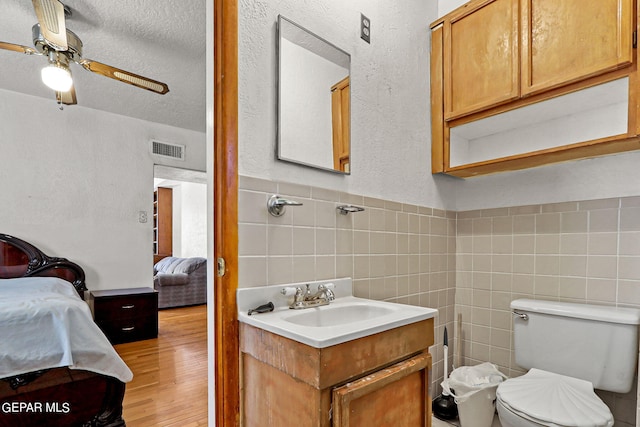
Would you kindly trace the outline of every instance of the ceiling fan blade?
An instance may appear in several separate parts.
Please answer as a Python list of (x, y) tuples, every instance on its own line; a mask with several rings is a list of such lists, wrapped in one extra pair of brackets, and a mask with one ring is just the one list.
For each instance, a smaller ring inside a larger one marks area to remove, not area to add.
[(34, 8), (40, 27), (42, 33), (47, 43), (56, 50), (63, 51), (68, 50), (64, 6), (59, 0), (32, 0)]
[(87, 59), (83, 59), (78, 62), (87, 70), (113, 79), (114, 79), (160, 94), (164, 94), (170, 91), (167, 84), (151, 79), (98, 62)]
[(41, 55), (37, 50), (26, 46), (9, 43), (3, 42), (0, 41), (0, 49), (2, 49), (12, 51), (19, 52), (30, 55)]
[(56, 92), (56, 98), (58, 103), (66, 105), (73, 105), (77, 104), (77, 101), (74, 86), (72, 86), (70, 90), (66, 92)]

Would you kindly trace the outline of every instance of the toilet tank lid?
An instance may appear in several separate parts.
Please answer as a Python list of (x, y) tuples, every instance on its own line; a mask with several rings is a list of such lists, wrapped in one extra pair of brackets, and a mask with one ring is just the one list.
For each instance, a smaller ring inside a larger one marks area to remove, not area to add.
[(518, 299), (511, 302), (511, 308), (518, 311), (541, 313), (559, 316), (570, 317), (615, 323), (640, 325), (640, 309), (588, 304), (581, 304), (565, 302), (525, 299)]

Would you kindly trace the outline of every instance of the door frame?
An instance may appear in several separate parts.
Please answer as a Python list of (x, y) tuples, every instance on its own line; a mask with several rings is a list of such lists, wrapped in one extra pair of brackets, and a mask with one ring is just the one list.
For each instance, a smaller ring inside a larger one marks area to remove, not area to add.
[[(239, 337), (237, 315), (236, 292), (238, 285), (238, 85), (238, 0), (213, 0), (214, 50), (214, 133), (213, 150), (214, 162), (213, 209), (214, 297), (215, 359), (213, 363), (215, 383), (215, 427), (238, 427), (240, 423), (240, 382), (239, 359)], [(218, 275), (216, 265), (219, 258), (225, 259), (225, 274)]]

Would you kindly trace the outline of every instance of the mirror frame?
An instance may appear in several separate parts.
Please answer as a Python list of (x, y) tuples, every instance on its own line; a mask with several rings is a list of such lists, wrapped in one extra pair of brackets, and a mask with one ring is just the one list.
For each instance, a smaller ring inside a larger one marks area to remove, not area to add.
[[(351, 78), (351, 55), (347, 52), (321, 37), (289, 19), (279, 14), (276, 29), (276, 100), (277, 104), (276, 133), (276, 159), (282, 161), (342, 175), (351, 175), (351, 101), (352, 99), (350, 89), (349, 93), (349, 171), (343, 171), (314, 164), (282, 156), (281, 150), (282, 144), (282, 98), (281, 94), (282, 86), (282, 36), (282, 22), (284, 21), (330, 47), (345, 55), (349, 58), (349, 72), (347, 77)], [(331, 144), (333, 154), (333, 136)]]

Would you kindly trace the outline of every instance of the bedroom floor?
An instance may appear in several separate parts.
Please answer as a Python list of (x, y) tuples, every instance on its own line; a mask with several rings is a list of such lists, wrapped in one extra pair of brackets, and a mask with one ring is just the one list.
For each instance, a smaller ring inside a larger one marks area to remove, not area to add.
[(127, 386), (125, 395), (123, 416), (128, 427), (186, 427), (207, 426), (207, 336), (206, 305), (190, 307), (159, 310), (159, 338), (137, 342), (115, 345), (116, 350), (134, 373), (134, 378)]

